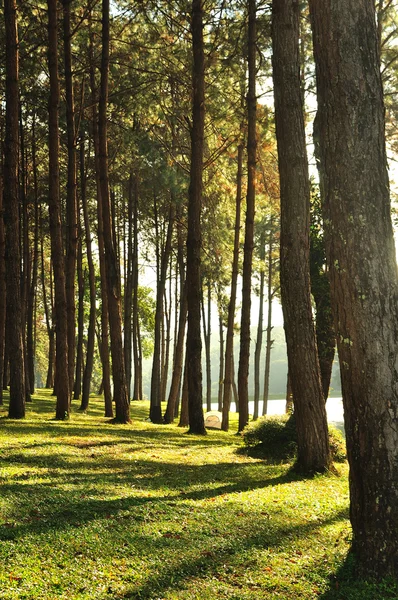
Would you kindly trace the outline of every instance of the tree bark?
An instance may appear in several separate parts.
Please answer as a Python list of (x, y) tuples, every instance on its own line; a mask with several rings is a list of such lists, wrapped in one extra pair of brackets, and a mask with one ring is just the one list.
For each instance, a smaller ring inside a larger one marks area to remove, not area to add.
[(77, 188), (76, 163), (76, 142), (74, 96), (72, 71), (71, 32), (71, 16), (70, 12), (71, 0), (62, 0), (63, 12), (63, 34), (65, 81), (66, 109), (67, 139), (67, 152), (68, 156), (67, 175), (66, 214), (66, 265), (65, 280), (67, 304), (67, 314), (69, 385), (70, 390), (73, 390), (76, 339), (76, 329), (75, 284), (78, 244), (78, 213), (76, 192)]
[(204, 118), (205, 114), (204, 100), (205, 74), (203, 30), (203, 0), (192, 0), (191, 25), (193, 60), (192, 85), (193, 95), (191, 137), (191, 158), (188, 215), (187, 246), (187, 283), (188, 321), (186, 352), (188, 388), (189, 433), (205, 435), (206, 431), (204, 424), (202, 389), (202, 371), (201, 360), (202, 348), (200, 320), (201, 280), (200, 270), (201, 262), (201, 213), (203, 181)]
[(211, 332), (211, 294), (210, 283), (208, 280), (207, 285), (207, 312), (205, 309), (205, 301), (203, 287), (203, 282), (202, 282), (201, 305), (203, 329), (203, 336), (205, 348), (206, 379), (206, 410), (211, 412), (211, 363), (210, 354)]
[(68, 355), (67, 306), (64, 260), (59, 183), (59, 102), (58, 47), (57, 18), (57, 0), (48, 0), (49, 69), (50, 81), (49, 122), (49, 210), (51, 245), (51, 252), (54, 274), (56, 337), (56, 390), (57, 394), (56, 411), (56, 419), (62, 420), (69, 418), (70, 408), (70, 397)]
[(74, 399), (79, 399), (81, 394), (82, 388), (83, 356), (84, 319), (84, 307), (85, 285), (85, 275), (83, 271), (83, 255), (81, 231), (80, 230), (78, 249), (77, 263), (78, 289), (78, 333), (76, 347), (76, 369), (74, 381), (73, 395)]
[(127, 246), (125, 270), (124, 305), (124, 353), (126, 374), (126, 378), (128, 393), (130, 399), (131, 385), (132, 363), (132, 308), (133, 286), (133, 273), (134, 267), (133, 262), (134, 258), (133, 245), (133, 235), (134, 189), (135, 187), (133, 174), (130, 174), (128, 186), (127, 226)]
[(103, 216), (101, 196), (99, 152), (99, 140), (98, 123), (97, 100), (94, 65), (94, 36), (91, 26), (91, 13), (89, 22), (90, 30), (90, 41), (89, 45), (90, 65), (90, 82), (92, 106), (92, 129), (93, 137), (96, 181), (97, 199), (97, 232), (101, 287), (101, 334), (99, 344), (99, 348), (102, 366), (102, 382), (104, 398), (105, 412), (105, 417), (113, 417), (113, 411), (111, 387), (110, 382), (110, 364), (109, 341), (109, 322), (108, 299), (106, 270), (103, 225)]
[(87, 259), (88, 267), (89, 289), (90, 300), (89, 321), (87, 336), (87, 343), (85, 367), (83, 375), (82, 394), (81, 404), (79, 410), (83, 411), (87, 410), (89, 403), (90, 387), (94, 361), (95, 330), (96, 318), (96, 299), (95, 276), (95, 271), (92, 252), (92, 246), (90, 224), (87, 203), (85, 161), (85, 152), (84, 137), (82, 136), (80, 144), (80, 191), (83, 213)]
[(267, 414), (269, 394), (270, 371), (271, 357), (271, 353), (273, 342), (271, 336), (273, 327), (272, 324), (272, 303), (274, 295), (272, 283), (274, 266), (273, 259), (273, 251), (274, 247), (273, 240), (274, 235), (273, 226), (273, 218), (271, 214), (270, 224), (270, 228), (268, 248), (268, 259), (267, 288), (267, 317), (266, 340), (266, 351), (265, 364), (264, 381), (263, 404), (262, 414), (263, 416)]
[[(6, 327), (6, 281), (5, 258), (5, 235), (3, 205), (3, 168), (4, 162), (3, 151), (0, 149), (0, 405), (3, 405), (3, 384), (5, 349)], [(0, 124), (1, 128), (0, 135), (3, 140), (3, 120)]]
[(225, 370), (223, 392), (222, 415), (222, 430), (228, 431), (229, 427), (229, 416), (233, 378), (233, 347), (235, 316), (239, 262), (240, 231), (242, 188), (243, 160), (243, 144), (238, 145), (237, 164), (236, 198), (235, 219), (234, 242), (232, 268), (231, 293), (228, 308), (228, 313), (227, 328), (225, 346)]
[(172, 201), (169, 211), (169, 219), (167, 229), (166, 240), (164, 244), (164, 248), (160, 250), (161, 256), (159, 256), (158, 277), (156, 292), (155, 331), (151, 384), (150, 413), (149, 418), (154, 423), (163, 423), (161, 408), (161, 372), (161, 341), (163, 317), (163, 302), (167, 276), (167, 272), (172, 246), (172, 236), (174, 224), (175, 210), (174, 204)]
[[(263, 335), (263, 323), (264, 301), (264, 290), (265, 274), (263, 265), (262, 264), (260, 274), (259, 308), (259, 310), (256, 341), (254, 363), (254, 407), (253, 420), (257, 420), (259, 415), (260, 391), (260, 365)], [(262, 262), (265, 260), (262, 256)]]
[(288, 356), (289, 373), (293, 392), (298, 442), (298, 454), (296, 467), (304, 472), (326, 471), (330, 464), (330, 455), (326, 411), (322, 391), (311, 303), (309, 267), (309, 207), (310, 193), (300, 78), (299, 41), (300, 6), (296, 0), (274, 0), (272, 16), (273, 68), (276, 132), (277, 137), (280, 181), (281, 213), (280, 275), (282, 304)]
[(113, 240), (110, 200), (108, 165), (107, 114), (108, 92), (109, 62), (109, 0), (102, 0), (102, 39), (101, 76), (99, 106), (98, 134), (99, 138), (99, 176), (101, 193), (99, 198), (102, 207), (104, 242), (107, 283), (109, 319), (110, 330), (115, 411), (116, 411), (115, 420), (120, 423), (130, 423), (129, 395), (127, 388), (122, 336), (121, 299), (121, 287), (117, 255)]
[(180, 280), (180, 309), (178, 321), (178, 330), (176, 346), (174, 356), (174, 366), (166, 411), (164, 417), (165, 424), (173, 422), (175, 415), (179, 392), (180, 391), (183, 368), (185, 332), (187, 316), (187, 296), (185, 278), (185, 274), (183, 250), (183, 239), (181, 223), (178, 221), (177, 225), (178, 247), (178, 256)]
[(10, 392), (9, 417), (19, 419), (25, 417), (25, 374), (21, 291), (20, 287), (21, 271), (19, 229), (18, 167), (18, 156), (19, 142), (18, 137), (19, 75), (18, 33), (15, 0), (5, 0), (4, 5), (5, 33), (6, 65), (6, 109), (4, 175), (4, 219), (6, 235), (5, 257), (6, 265), (7, 300), (7, 324), (8, 346), (10, 369)]
[(366, 0), (338, 0), (334, 2), (310, 2), (314, 39), (314, 51), (316, 64), (321, 155), (325, 176), (324, 220), (326, 231), (326, 247), (331, 280), (332, 302), (341, 372), (348, 459), (350, 466), (350, 516), (353, 532), (353, 546), (363, 575), (381, 577), (388, 574), (398, 578), (398, 465), (397, 458), (398, 436), (397, 428), (398, 416), (397, 384), (398, 294), (396, 255), (390, 212), (389, 184), (386, 162), (383, 100), (374, 3)]
[(248, 125), (247, 153), (248, 167), (246, 203), (244, 252), (242, 278), (242, 299), (241, 318), (240, 347), (238, 375), (239, 413), (238, 431), (241, 432), (248, 423), (249, 415), (248, 381), (250, 352), (250, 326), (252, 263), (254, 232), (255, 198), (256, 163), (256, 150), (257, 146), (256, 133), (256, 106), (257, 102), (256, 95), (256, 0), (248, 0), (248, 84), (247, 103)]

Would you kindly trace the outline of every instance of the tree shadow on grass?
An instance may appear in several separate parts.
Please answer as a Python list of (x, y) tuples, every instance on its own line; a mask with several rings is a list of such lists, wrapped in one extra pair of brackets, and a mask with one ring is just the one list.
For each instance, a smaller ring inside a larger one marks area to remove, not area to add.
[[(200, 555), (185, 557), (186, 553), (181, 553), (182, 558), (176, 566), (166, 566), (154, 576), (149, 577), (145, 583), (132, 588), (123, 594), (119, 594), (114, 598), (141, 600), (150, 600), (160, 597), (170, 589), (184, 589), (184, 582), (191, 577), (200, 578), (212, 573), (215, 575), (223, 568), (226, 561), (231, 562), (242, 552), (247, 552), (255, 548), (282, 549), (293, 539), (305, 538), (311, 535), (317, 530), (347, 518), (346, 510), (342, 510), (316, 523), (311, 523), (288, 526), (278, 526), (271, 531), (266, 528), (256, 527), (256, 532), (253, 534), (242, 531), (228, 543), (221, 543), (216, 547), (212, 544), (211, 551), (203, 551)], [(303, 566), (303, 570), (307, 567)]]
[[(138, 516), (135, 511), (144, 505), (149, 505), (154, 512), (164, 503), (178, 504), (215, 498), (219, 497), (299, 481), (302, 477), (289, 471), (281, 475), (273, 476), (268, 472), (268, 478), (257, 473), (254, 478), (251, 472), (252, 464), (246, 463), (235, 465), (227, 463), (216, 465), (190, 465), (184, 468), (178, 465), (156, 461), (138, 461), (121, 472), (116, 472), (111, 466), (99, 473), (95, 465), (92, 471), (79, 474), (79, 468), (87, 468), (87, 459), (75, 463), (67, 462), (58, 457), (47, 457), (52, 460), (52, 467), (62, 472), (52, 472), (50, 480), (32, 484), (24, 481), (31, 475), (29, 471), (20, 474), (15, 482), (0, 484), (0, 491), (3, 497), (30, 498), (30, 505), (35, 507), (34, 512), (28, 510), (0, 526), (0, 540), (21, 538), (25, 535), (41, 533), (49, 529), (60, 530), (71, 527), (78, 527), (99, 518), (115, 518), (122, 513), (130, 512), (133, 519)], [(131, 495), (118, 499), (103, 499), (103, 486), (108, 487), (116, 483), (124, 486), (131, 485)], [(43, 465), (43, 457), (25, 456), (24, 463), (27, 467), (36, 468)], [(64, 481), (70, 481), (71, 488), (68, 494), (68, 503), (65, 504)], [(153, 495), (166, 486), (170, 493), (159, 496)], [(70, 474), (64, 473), (61, 469), (68, 469)], [(56, 487), (58, 478), (61, 487)], [(221, 474), (217, 480), (217, 471)], [(101, 484), (95, 489), (97, 483)]]
[(329, 578), (329, 588), (326, 592), (319, 596), (320, 600), (357, 600), (361, 599), (372, 600), (397, 600), (398, 596), (398, 581), (391, 578), (386, 578), (381, 581), (366, 579), (358, 573), (355, 556), (351, 550), (347, 556), (344, 562), (336, 572)]

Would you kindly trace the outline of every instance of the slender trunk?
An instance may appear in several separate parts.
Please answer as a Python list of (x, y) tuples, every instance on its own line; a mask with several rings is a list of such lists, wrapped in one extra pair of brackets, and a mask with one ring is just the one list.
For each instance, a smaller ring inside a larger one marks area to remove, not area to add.
[(181, 427), (189, 427), (189, 399), (188, 394), (189, 396), (188, 383), (188, 371), (187, 364), (185, 361), (182, 391), (181, 408), (180, 418), (178, 426)]
[(187, 315), (187, 292), (185, 280), (185, 271), (183, 245), (184, 242), (180, 220), (178, 220), (177, 230), (178, 242), (178, 258), (180, 281), (180, 309), (178, 323), (178, 332), (174, 358), (174, 365), (166, 412), (164, 416), (164, 422), (169, 423), (173, 422), (176, 412), (182, 377), (184, 356), (184, 345)]
[(293, 0), (281, 0), (273, 3), (273, 67), (276, 131), (278, 146), (281, 206), (281, 244), (280, 248), (281, 264), (281, 292), (288, 357), (289, 374), (293, 392), (298, 442), (297, 468), (305, 472), (324, 471), (330, 466), (330, 457), (327, 420), (321, 385), (320, 373), (312, 315), (309, 269), (309, 207), (310, 193), (302, 101), (299, 73), (299, 36), (300, 6)]
[(202, 288), (201, 299), (201, 307), (202, 317), (203, 331), (203, 335), (205, 350), (206, 378), (206, 410), (209, 411), (211, 410), (211, 375), (210, 352), (210, 339), (211, 331), (210, 316), (211, 318), (209, 295), (209, 282), (207, 286), (208, 292), (208, 301), (207, 305), (208, 309), (208, 313), (206, 317), (204, 293)]
[(126, 379), (129, 396), (131, 392), (132, 350), (132, 307), (133, 285), (133, 261), (134, 257), (133, 248), (133, 235), (134, 187), (134, 177), (130, 173), (128, 188), (127, 229), (128, 227), (127, 238), (127, 254), (125, 262), (125, 278), (124, 301), (124, 354), (126, 373)]
[(260, 275), (259, 306), (259, 311), (258, 320), (256, 341), (254, 363), (254, 407), (253, 420), (257, 420), (259, 415), (260, 389), (260, 365), (263, 335), (263, 317), (264, 295), (264, 288), (265, 274), (262, 266), (261, 268)]
[(162, 255), (159, 259), (159, 270), (157, 286), (157, 293), (155, 317), (155, 334), (151, 383), (151, 401), (149, 418), (154, 423), (163, 423), (161, 408), (161, 341), (163, 314), (163, 300), (166, 283), (168, 265), (172, 247), (172, 237), (175, 213), (174, 203), (170, 204), (169, 217), (165, 246), (163, 250)]
[(269, 392), (270, 372), (271, 356), (271, 352), (273, 344), (271, 337), (273, 327), (272, 324), (272, 310), (273, 294), (273, 285), (272, 287), (274, 265), (273, 260), (273, 220), (271, 216), (269, 241), (268, 248), (268, 263), (267, 286), (267, 317), (266, 340), (266, 354), (265, 363), (264, 382), (263, 405), (262, 415), (267, 415)]
[(6, 114), (5, 137), (4, 182), (4, 217), (6, 236), (5, 254), (6, 260), (7, 308), (7, 328), (10, 369), (10, 392), (9, 417), (19, 419), (25, 417), (25, 381), (24, 358), (22, 312), (22, 303), (20, 285), (21, 271), (19, 229), (18, 167), (18, 104), (19, 72), (18, 33), (16, 17), (16, 5), (15, 0), (5, 0), (4, 5), (6, 61)]
[(35, 312), (37, 295), (36, 294), (38, 275), (39, 251), (39, 235), (40, 231), (39, 214), (39, 195), (36, 150), (36, 114), (34, 111), (32, 119), (32, 163), (34, 194), (34, 220), (35, 224), (34, 235), (34, 241), (32, 267), (32, 274), (30, 284), (30, 291), (28, 296), (27, 317), (27, 359), (28, 365), (30, 394), (33, 394), (35, 389), (35, 356), (36, 342), (35, 337), (36, 325)]
[[(27, 359), (27, 338), (26, 334), (27, 330), (28, 306), (29, 300), (31, 273), (31, 257), (29, 235), (29, 223), (27, 193), (27, 186), (26, 177), (27, 179), (26, 166), (27, 160), (26, 156), (22, 109), (21, 103), (19, 100), (20, 145), (20, 162), (19, 177), (20, 199), (22, 215), (22, 224), (20, 218), (20, 226), (22, 225), (22, 231), (20, 231), (20, 238), (22, 262), (21, 284), (22, 324), (22, 334), (24, 349), (25, 381), (25, 392), (26, 402), (31, 402), (30, 389), (30, 382), (29, 363)], [(33, 322), (31, 324), (30, 330), (33, 331)]]
[(66, 103), (67, 145), (68, 160), (67, 175), (66, 218), (66, 260), (65, 265), (67, 312), (68, 356), (69, 378), (69, 389), (73, 389), (76, 338), (75, 323), (76, 319), (75, 294), (75, 284), (78, 243), (78, 220), (76, 166), (76, 139), (74, 97), (72, 67), (71, 36), (71, 16), (70, 12), (71, 0), (62, 0), (63, 10), (63, 35)]
[(256, 138), (256, 25), (256, 0), (248, 0), (248, 92), (247, 97), (248, 131), (247, 147), (248, 163), (248, 173), (246, 203), (245, 230), (244, 255), (242, 277), (242, 298), (240, 344), (239, 366), (238, 371), (239, 415), (238, 431), (241, 432), (248, 423), (249, 413), (248, 381), (250, 352), (250, 321), (251, 299), (252, 261), (253, 250), (255, 202), (256, 156), (257, 143)]
[(108, 298), (108, 305), (112, 361), (112, 369), (114, 392), (114, 398), (116, 413), (115, 420), (120, 423), (126, 423), (130, 422), (129, 398), (126, 379), (122, 337), (121, 302), (121, 287), (116, 249), (113, 242), (109, 184), (108, 163), (107, 116), (109, 64), (109, 0), (102, 0), (102, 43), (101, 66), (101, 78), (99, 104), (98, 134), (99, 140), (99, 177), (101, 193), (99, 198), (102, 208), (104, 243)]
[(223, 309), (221, 305), (221, 299), (219, 299), (219, 374), (218, 397), (218, 411), (222, 411), (223, 386), (224, 368), (224, 334)]
[(135, 182), (134, 193), (133, 228), (133, 257), (132, 290), (132, 334), (133, 354), (134, 372), (133, 395), (133, 399), (138, 400), (142, 399), (142, 364), (140, 360), (139, 343), (139, 316), (138, 312), (139, 308), (138, 303), (139, 274), (138, 265), (138, 179), (136, 175)]
[(83, 356), (84, 317), (84, 307), (85, 285), (85, 280), (82, 263), (83, 257), (81, 232), (79, 238), (77, 264), (78, 286), (78, 334), (76, 348), (76, 371), (74, 383), (74, 399), (79, 399), (81, 394), (82, 386)]
[[(0, 405), (3, 405), (3, 382), (4, 368), (5, 348), (6, 326), (6, 281), (5, 258), (5, 233), (3, 213), (3, 151), (0, 149)], [(0, 139), (3, 139), (3, 120), (1, 120), (0, 125), (1, 129), (0, 134)]]
[(89, 403), (90, 387), (94, 362), (95, 329), (96, 319), (96, 302), (95, 271), (92, 250), (90, 223), (87, 204), (85, 163), (85, 153), (84, 138), (82, 135), (80, 145), (80, 192), (83, 212), (85, 235), (86, 249), (86, 253), (88, 268), (90, 304), (89, 315), (89, 322), (87, 336), (87, 343), (85, 367), (83, 377), (82, 396), (81, 405), (79, 410), (83, 411), (87, 410)]
[(192, 87), (193, 93), (191, 139), (191, 158), (188, 215), (187, 246), (187, 278), (188, 324), (186, 350), (187, 372), (188, 383), (189, 433), (206, 434), (204, 423), (202, 391), (202, 371), (201, 360), (202, 348), (200, 318), (201, 280), (200, 270), (201, 260), (201, 214), (203, 179), (204, 114), (204, 104), (205, 96), (204, 92), (205, 74), (203, 31), (203, 0), (192, 0), (192, 18), (191, 25), (193, 60)]
[[(102, 367), (102, 381), (105, 409), (105, 417), (113, 417), (113, 410), (110, 377), (109, 329), (108, 298), (104, 243), (103, 222), (103, 216), (101, 196), (99, 152), (99, 140), (96, 89), (94, 66), (94, 43), (93, 39), (94, 35), (90, 28), (90, 41), (89, 45), (90, 63), (90, 81), (92, 105), (92, 124), (94, 148), (96, 181), (97, 201), (97, 232), (99, 259), (100, 266), (101, 294), (101, 335), (99, 344)], [(91, 14), (89, 24), (91, 28)]]
[(225, 349), (225, 370), (223, 390), (222, 414), (222, 430), (228, 431), (229, 427), (229, 416), (233, 378), (232, 372), (233, 368), (233, 347), (237, 285), (239, 262), (240, 230), (241, 212), (242, 184), (243, 162), (243, 145), (239, 144), (238, 148), (237, 163), (237, 181), (236, 190), (234, 244), (232, 268), (231, 290), (230, 299), (228, 307), (228, 316)]
[[(163, 328), (164, 334), (164, 348), (161, 379), (161, 401), (165, 400), (166, 396), (170, 355), (171, 333), (171, 312), (172, 308), (171, 295), (171, 289), (170, 292), (170, 304), (167, 303), (166, 292), (164, 296), (165, 316), (165, 327)], [(171, 284), (171, 275), (170, 277), (170, 286)]]
[(59, 99), (58, 50), (57, 15), (57, 0), (48, 0), (49, 67), (50, 81), (49, 122), (49, 207), (51, 250), (54, 274), (56, 333), (56, 389), (57, 393), (56, 418), (61, 420), (69, 418), (70, 408), (70, 400), (68, 352), (67, 307), (61, 215), (61, 205), (59, 187)]
[(310, 5), (313, 26), (318, 98), (319, 126), (325, 189), (323, 210), (328, 264), (330, 269), (333, 312), (341, 371), (348, 459), (350, 467), (350, 516), (353, 533), (353, 548), (358, 560), (360, 573), (368, 577), (398, 576), (398, 473), (397, 450), (398, 445), (397, 354), (398, 325), (397, 316), (398, 294), (396, 252), (393, 235), (385, 143), (384, 110), (374, 3), (366, 0), (346, 0), (342, 2), (328, 2), (326, 8), (311, 0)]

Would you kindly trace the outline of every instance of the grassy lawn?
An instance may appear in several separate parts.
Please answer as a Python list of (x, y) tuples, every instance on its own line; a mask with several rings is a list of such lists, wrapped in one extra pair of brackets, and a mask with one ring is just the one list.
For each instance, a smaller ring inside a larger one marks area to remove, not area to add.
[(46, 392), (40, 392), (29, 406), (26, 420), (22, 422), (6, 420), (6, 407), (0, 407), (0, 599), (160, 599), (237, 600), (281, 599), (378, 600), (398, 598), (398, 588), (391, 582), (376, 584), (354, 581), (351, 561), (347, 558), (350, 536), (346, 466), (339, 465), (340, 477), (332, 474), (305, 480), (289, 471), (290, 465), (271, 465), (238, 452), (243, 442), (235, 434), (210, 431), (206, 438), (184, 435), (184, 431), (174, 426), (155, 426), (147, 422), (148, 402), (132, 403), (133, 424), (126, 426), (110, 425), (103, 419), (100, 399), (92, 398), (89, 414), (74, 413), (68, 423), (54, 422), (54, 399)]

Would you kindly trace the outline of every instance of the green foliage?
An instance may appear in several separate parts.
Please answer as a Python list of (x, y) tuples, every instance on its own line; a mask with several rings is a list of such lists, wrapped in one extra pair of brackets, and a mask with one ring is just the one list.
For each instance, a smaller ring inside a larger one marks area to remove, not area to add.
[[(247, 448), (252, 449), (254, 448), (266, 457), (275, 460), (282, 460), (291, 459), (295, 457), (297, 450), (297, 436), (294, 415), (266, 416), (248, 425), (243, 433), (243, 439)], [(333, 460), (337, 462), (344, 462), (346, 458), (344, 437), (335, 427), (329, 426), (329, 441)]]

